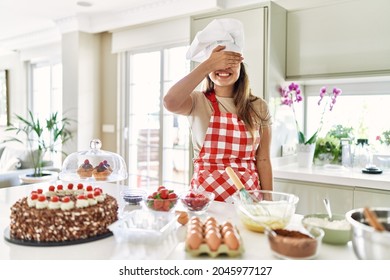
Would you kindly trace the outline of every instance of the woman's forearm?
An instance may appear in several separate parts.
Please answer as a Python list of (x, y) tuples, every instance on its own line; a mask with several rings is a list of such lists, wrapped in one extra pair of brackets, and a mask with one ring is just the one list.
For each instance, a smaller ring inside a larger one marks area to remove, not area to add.
[(190, 110), (192, 105), (190, 95), (209, 73), (208, 70), (207, 63), (202, 63), (191, 72), (180, 80), (169, 89), (167, 93), (164, 97), (164, 105), (166, 109), (172, 112), (177, 113), (182, 113)]

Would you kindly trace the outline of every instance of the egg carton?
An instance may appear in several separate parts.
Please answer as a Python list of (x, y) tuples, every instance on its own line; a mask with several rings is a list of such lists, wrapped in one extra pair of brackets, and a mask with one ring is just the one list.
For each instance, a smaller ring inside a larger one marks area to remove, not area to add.
[(226, 244), (222, 243), (221, 244), (216, 251), (212, 251), (207, 244), (207, 243), (203, 242), (198, 249), (191, 249), (187, 244), (186, 242), (185, 246), (185, 250), (191, 255), (195, 257), (203, 255), (207, 255), (214, 258), (221, 255), (225, 255), (229, 257), (236, 257), (242, 255), (245, 250), (244, 249), (243, 243), (242, 239), (240, 235), (237, 230), (239, 241), (239, 245), (238, 249), (234, 250), (231, 250)]

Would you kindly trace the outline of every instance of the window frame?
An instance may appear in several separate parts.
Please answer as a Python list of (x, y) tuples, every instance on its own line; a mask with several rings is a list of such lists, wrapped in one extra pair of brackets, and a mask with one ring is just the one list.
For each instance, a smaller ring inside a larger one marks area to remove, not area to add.
[[(131, 100), (131, 82), (130, 73), (132, 65), (131, 61), (131, 57), (138, 54), (158, 51), (160, 54), (160, 98), (162, 99), (168, 89), (166, 88), (166, 70), (165, 68), (166, 50), (178, 47), (188, 47), (187, 41), (173, 44), (163, 45), (151, 48), (144, 48), (125, 52), (119, 55), (118, 58), (119, 62), (120, 90), (121, 109), (123, 113), (124, 119), (123, 123), (124, 129), (120, 138), (120, 150), (123, 152), (126, 163), (130, 162), (130, 132), (131, 122), (130, 114), (131, 114), (129, 105)], [(159, 132), (160, 146), (158, 159), (160, 163), (162, 163), (165, 147), (163, 131), (164, 125), (164, 119), (166, 111), (161, 101), (159, 115), (159, 125), (160, 127)], [(192, 159), (191, 155), (192, 149), (190, 137), (188, 137), (189, 144), (188, 147), (189, 157), (188, 166), (189, 164), (187, 181), (189, 182), (192, 176)], [(164, 184), (164, 165), (159, 163), (158, 172), (158, 184), (160, 185)], [(127, 183), (131, 185), (130, 178), (128, 178)], [(129, 169), (129, 176), (131, 173)]]

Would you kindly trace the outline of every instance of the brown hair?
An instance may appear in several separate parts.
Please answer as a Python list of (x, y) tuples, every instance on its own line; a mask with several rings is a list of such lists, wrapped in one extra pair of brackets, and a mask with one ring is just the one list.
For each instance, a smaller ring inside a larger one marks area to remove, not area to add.
[[(253, 108), (253, 102), (259, 98), (254, 96), (251, 91), (249, 83), (249, 79), (245, 68), (244, 63), (241, 63), (240, 72), (239, 78), (234, 85), (234, 103), (237, 109), (237, 116), (244, 121), (249, 131), (254, 132), (260, 124), (260, 116), (258, 112)], [(214, 90), (214, 84), (208, 75), (205, 81), (204, 88), (205, 92), (210, 92)]]

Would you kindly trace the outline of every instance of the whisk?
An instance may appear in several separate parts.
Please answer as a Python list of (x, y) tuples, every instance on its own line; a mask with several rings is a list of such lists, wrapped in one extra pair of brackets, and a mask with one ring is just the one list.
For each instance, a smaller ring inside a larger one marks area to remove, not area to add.
[(234, 184), (238, 190), (239, 191), (240, 199), (242, 203), (242, 208), (246, 208), (244, 212), (249, 212), (250, 216), (265, 216), (263, 215), (269, 216), (270, 214), (268, 210), (261, 205), (261, 201), (256, 197), (250, 194), (245, 188), (245, 187), (234, 171), (231, 167), (226, 167), (225, 170)]
[(225, 170), (234, 184), (238, 190), (240, 195), (240, 199), (245, 203), (249, 203), (251, 204), (259, 202), (259, 200), (255, 197), (250, 194), (245, 188), (245, 187), (234, 171), (230, 166), (229, 166), (225, 168)]

